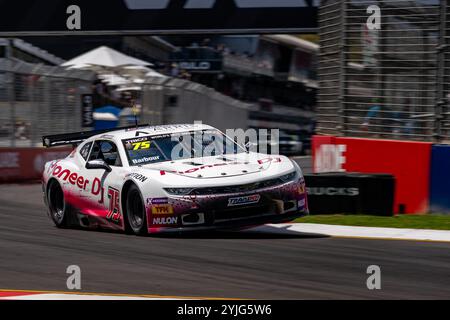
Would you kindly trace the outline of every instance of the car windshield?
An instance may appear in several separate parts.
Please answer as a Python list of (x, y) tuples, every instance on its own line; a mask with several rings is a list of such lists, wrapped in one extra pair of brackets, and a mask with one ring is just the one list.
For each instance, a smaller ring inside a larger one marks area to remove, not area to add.
[(143, 165), (175, 160), (193, 158), (231, 154), (243, 153), (245, 150), (218, 130), (204, 130), (200, 131), (195, 131), (172, 134), (168, 134), (153, 136), (144, 136), (123, 140), (123, 144), (128, 158), (129, 164), (133, 166)]

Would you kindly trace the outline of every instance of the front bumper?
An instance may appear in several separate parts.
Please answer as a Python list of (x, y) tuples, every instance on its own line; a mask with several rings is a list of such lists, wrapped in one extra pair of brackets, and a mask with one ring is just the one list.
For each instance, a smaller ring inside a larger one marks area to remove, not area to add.
[[(167, 231), (194, 231), (218, 229), (240, 229), (270, 223), (279, 223), (288, 222), (308, 214), (307, 195), (306, 197), (304, 182), (299, 180), (295, 182), (289, 182), (276, 187), (237, 194), (226, 194), (197, 196), (193, 197), (185, 196), (167, 198), (167, 204), (152, 204), (152, 199), (149, 199), (147, 211), (148, 231), (152, 233)], [(157, 199), (159, 203), (163, 199)]]
[(219, 223), (211, 225), (191, 226), (173, 227), (153, 228), (149, 228), (149, 233), (179, 233), (198, 232), (217, 231), (236, 230), (247, 229), (258, 226), (266, 224), (270, 224), (287, 223), (299, 218), (303, 217), (308, 215), (310, 213), (304, 212), (300, 212), (296, 213), (283, 216), (268, 216), (258, 217), (237, 221), (231, 221)]

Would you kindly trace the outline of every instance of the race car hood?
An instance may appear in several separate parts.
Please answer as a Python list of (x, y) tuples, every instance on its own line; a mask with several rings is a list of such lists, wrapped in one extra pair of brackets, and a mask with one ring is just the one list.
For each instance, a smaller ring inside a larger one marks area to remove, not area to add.
[(260, 172), (266, 172), (276, 162), (281, 162), (281, 156), (274, 156), (254, 153), (218, 156), (188, 159), (182, 159), (174, 161), (145, 165), (141, 168), (161, 171), (159, 172), (164, 175), (170, 175), (174, 174), (186, 177), (202, 179), (215, 178), (222, 178), (247, 175)]

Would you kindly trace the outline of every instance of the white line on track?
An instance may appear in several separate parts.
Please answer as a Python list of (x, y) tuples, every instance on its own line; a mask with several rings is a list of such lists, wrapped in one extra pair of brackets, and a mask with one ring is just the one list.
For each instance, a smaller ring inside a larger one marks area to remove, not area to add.
[(267, 225), (251, 229), (255, 231), (289, 233), (295, 232), (298, 233), (322, 235), (336, 237), (361, 238), (383, 239), (402, 240), (429, 241), (450, 242), (450, 230), (444, 230), (413, 229), (399, 228), (389, 228), (367, 227), (352, 226), (330, 225), (322, 224), (300, 223), (296, 223), (292, 224), (287, 224)]

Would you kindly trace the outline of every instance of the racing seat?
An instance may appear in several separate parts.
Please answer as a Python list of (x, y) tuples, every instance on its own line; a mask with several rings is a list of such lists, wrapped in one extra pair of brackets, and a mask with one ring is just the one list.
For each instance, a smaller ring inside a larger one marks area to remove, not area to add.
[(121, 166), (121, 163), (117, 148), (115, 144), (111, 144), (107, 143), (102, 145), (103, 152), (101, 149), (103, 159), (108, 165), (113, 166)]
[(117, 153), (112, 153), (105, 156), (104, 155), (104, 160), (108, 165), (113, 166), (118, 166), (118, 157)]
[(95, 143), (93, 148), (91, 154), (90, 160), (101, 160), (105, 161), (108, 165), (113, 166), (120, 166), (122, 165), (118, 153), (117, 148), (114, 144), (104, 143)]
[(99, 145), (97, 144), (99, 143), (94, 143), (89, 160), (105, 160), (103, 154)]

